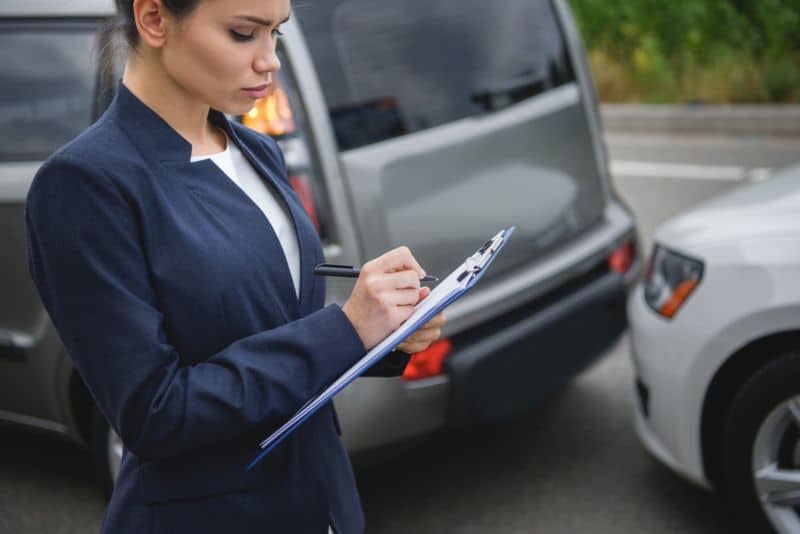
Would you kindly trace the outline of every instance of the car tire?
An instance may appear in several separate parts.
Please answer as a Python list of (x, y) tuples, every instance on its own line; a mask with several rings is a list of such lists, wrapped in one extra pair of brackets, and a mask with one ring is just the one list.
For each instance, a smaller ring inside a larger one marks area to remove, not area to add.
[(122, 443), (116, 433), (110, 426), (101, 412), (96, 407), (93, 411), (92, 424), (92, 440), (91, 447), (94, 457), (97, 476), (106, 497), (110, 497), (113, 489), (120, 465), (122, 450)]
[[(780, 356), (761, 368), (741, 387), (732, 404), (726, 419), (723, 438), (724, 472), (724, 494), (734, 514), (738, 517), (742, 532), (800, 532), (800, 427), (800, 352), (793, 351)], [(795, 483), (788, 487), (776, 485), (777, 475), (797, 475), (797, 498), (785, 489), (794, 490)]]

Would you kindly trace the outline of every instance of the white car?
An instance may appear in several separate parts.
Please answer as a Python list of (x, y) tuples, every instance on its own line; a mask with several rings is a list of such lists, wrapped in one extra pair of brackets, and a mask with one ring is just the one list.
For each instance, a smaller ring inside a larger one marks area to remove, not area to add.
[(632, 355), (636, 376), (636, 430), (647, 449), (657, 458), (688, 479), (706, 487), (714, 487), (727, 497), (748, 532), (800, 533), (800, 277), (800, 164), (783, 170), (766, 181), (741, 187), (661, 225), (656, 232), (653, 250), (642, 281), (631, 294), (627, 302)]

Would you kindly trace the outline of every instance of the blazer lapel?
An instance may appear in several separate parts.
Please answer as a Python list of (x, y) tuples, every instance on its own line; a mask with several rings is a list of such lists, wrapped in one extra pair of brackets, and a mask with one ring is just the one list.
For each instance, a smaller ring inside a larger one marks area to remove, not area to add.
[(313, 269), (317, 262), (318, 237), (301, 204), (295, 197), (292, 189), (288, 184), (288, 177), (281, 179), (274, 175), (275, 171), (267, 167), (264, 162), (272, 158), (263, 151), (262, 157), (256, 157), (251, 148), (242, 140), (223, 115), (216, 111), (212, 111), (211, 120), (216, 124), (225, 129), (229, 136), (263, 179), (267, 181), (272, 187), (273, 191), (277, 191), (292, 221), (298, 241), (300, 260), (300, 282), (298, 303), (300, 314), (304, 316), (312, 311)]

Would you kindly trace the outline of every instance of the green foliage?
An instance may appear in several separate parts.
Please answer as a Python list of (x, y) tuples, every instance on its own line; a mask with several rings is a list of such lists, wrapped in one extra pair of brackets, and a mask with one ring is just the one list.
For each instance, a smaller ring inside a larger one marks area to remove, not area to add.
[(717, 102), (760, 101), (800, 101), (800, 0), (570, 0), (587, 46), (602, 100), (682, 101), (703, 100)]

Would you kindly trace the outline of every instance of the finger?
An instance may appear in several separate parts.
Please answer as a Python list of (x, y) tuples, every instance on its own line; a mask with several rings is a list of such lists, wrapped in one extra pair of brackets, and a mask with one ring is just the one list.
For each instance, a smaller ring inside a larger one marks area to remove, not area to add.
[(413, 343), (405, 342), (397, 347), (399, 349), (408, 354), (412, 354), (416, 353), (421, 352), (427, 348), (428, 344), (418, 343)]
[(430, 288), (425, 286), (421, 286), (419, 290), (419, 297), (418, 302), (420, 302), (426, 298), (431, 292)]
[(435, 341), (441, 337), (441, 330), (437, 328), (433, 328), (435, 329), (430, 329), (425, 331), (419, 340), (424, 342), (431, 343)]
[(440, 329), (447, 323), (443, 315), (444, 314), (439, 314), (433, 318), (417, 330), (419, 331), (433, 329)]
[(400, 290), (412, 290), (417, 296), (420, 287), (420, 283), (413, 271), (404, 271), (396, 273), (387, 273), (373, 274), (367, 278), (367, 282), (368, 286), (373, 294), (378, 294)]
[(410, 343), (407, 339), (408, 348), (414, 352), (420, 352), (428, 349), (437, 338), (432, 338), (434, 339), (416, 340)]
[(441, 330), (434, 328), (430, 329), (424, 330), (419, 330), (413, 335), (406, 340), (415, 343), (430, 343), (440, 338), (441, 336)]
[(418, 331), (413, 334), (413, 335), (408, 337), (404, 343), (418, 343), (422, 341), (422, 339), (419, 333), (419, 331)]
[(408, 247), (403, 246), (394, 249), (377, 258), (377, 262), (381, 269), (385, 272), (408, 270), (412, 270), (416, 272), (419, 278), (425, 277), (425, 272), (414, 257)]
[(418, 291), (414, 289), (396, 289), (386, 295), (386, 302), (391, 305), (398, 306), (413, 306), (417, 303)]
[(402, 271), (396, 272), (384, 275), (390, 282), (392, 288), (399, 289), (413, 289), (417, 292), (421, 288), (420, 281), (415, 271), (407, 270)]
[(446, 324), (446, 319), (443, 313), (439, 313), (430, 320), (425, 326), (428, 328), (441, 328)]
[(398, 327), (407, 321), (409, 317), (413, 314), (414, 307), (410, 305), (400, 305), (395, 307), (394, 311), (392, 315), (392, 320), (395, 321)]

